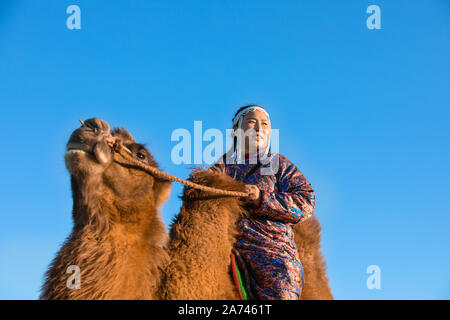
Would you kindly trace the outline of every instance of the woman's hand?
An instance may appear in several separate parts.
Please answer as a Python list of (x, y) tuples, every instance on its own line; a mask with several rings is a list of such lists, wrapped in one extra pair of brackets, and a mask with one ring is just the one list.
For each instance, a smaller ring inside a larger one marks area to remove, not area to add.
[(260, 201), (260, 192), (259, 188), (255, 185), (245, 185), (246, 191), (248, 192), (248, 196), (243, 200), (247, 202), (248, 203), (252, 203), (250, 204), (258, 205)]

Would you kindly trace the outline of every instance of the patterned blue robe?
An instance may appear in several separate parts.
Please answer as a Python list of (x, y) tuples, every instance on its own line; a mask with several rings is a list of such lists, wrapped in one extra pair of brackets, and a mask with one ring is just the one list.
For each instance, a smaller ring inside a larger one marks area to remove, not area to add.
[[(293, 299), (298, 299), (301, 293), (304, 280), (303, 268), (299, 258), (297, 246), (294, 240), (293, 226), (314, 214), (315, 194), (310, 184), (299, 170), (285, 157), (279, 154), (272, 154), (269, 162), (264, 165), (245, 181), (246, 184), (257, 185), (261, 192), (261, 203), (247, 207), (251, 215), (238, 222), (238, 235), (235, 247), (246, 262), (252, 275), (252, 286), (257, 298), (265, 300), (272, 299), (278, 300)], [(230, 176), (238, 180), (242, 180), (255, 164), (249, 164), (248, 157), (243, 164), (215, 164), (223, 169)], [(265, 175), (260, 174), (269, 171), (271, 167), (277, 169), (275, 174)], [(278, 166), (274, 162), (278, 155)]]

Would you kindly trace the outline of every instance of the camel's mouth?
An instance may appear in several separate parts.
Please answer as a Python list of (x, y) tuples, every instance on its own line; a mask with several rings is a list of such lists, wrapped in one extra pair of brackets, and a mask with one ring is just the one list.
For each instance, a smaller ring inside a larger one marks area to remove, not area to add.
[(82, 144), (78, 143), (69, 143), (66, 147), (66, 155), (74, 154), (79, 153), (87, 153), (91, 154), (92, 153), (90, 149), (86, 146)]
[(108, 163), (111, 159), (111, 151), (109, 145), (104, 141), (96, 142), (92, 147), (87, 144), (75, 141), (67, 143), (65, 156), (67, 160), (71, 161), (76, 159), (95, 160), (99, 163), (104, 165)]

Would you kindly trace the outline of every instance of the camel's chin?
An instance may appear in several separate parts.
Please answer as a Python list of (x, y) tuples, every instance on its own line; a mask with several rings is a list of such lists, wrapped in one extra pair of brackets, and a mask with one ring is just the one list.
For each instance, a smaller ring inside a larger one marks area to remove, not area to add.
[(77, 149), (69, 149), (71, 150), (67, 150), (65, 155), (66, 157), (70, 157), (74, 155), (82, 154), (86, 154), (87, 152), (83, 150)]
[(82, 162), (93, 160), (93, 157), (87, 151), (78, 149), (69, 149), (71, 150), (67, 150), (65, 154), (65, 158), (66, 164), (72, 164), (70, 165), (79, 164)]
[(104, 168), (96, 160), (93, 154), (84, 150), (78, 149), (68, 149), (65, 154), (65, 160), (66, 166), (68, 170), (72, 175), (79, 176), (86, 176), (86, 174), (92, 174), (101, 173)]

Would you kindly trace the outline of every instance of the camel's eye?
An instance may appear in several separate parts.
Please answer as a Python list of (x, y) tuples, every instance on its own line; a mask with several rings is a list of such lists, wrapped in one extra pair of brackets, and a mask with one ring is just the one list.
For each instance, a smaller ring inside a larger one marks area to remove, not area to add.
[(141, 160), (145, 160), (145, 158), (146, 158), (144, 154), (140, 152), (139, 152), (135, 155)]

